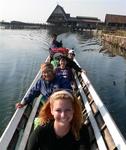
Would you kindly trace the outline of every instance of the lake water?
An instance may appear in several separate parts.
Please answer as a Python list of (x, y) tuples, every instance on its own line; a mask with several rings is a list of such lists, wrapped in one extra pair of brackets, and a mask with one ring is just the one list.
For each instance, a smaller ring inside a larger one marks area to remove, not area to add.
[[(15, 110), (15, 103), (21, 100), (25, 93), (38, 71), (40, 67), (40, 65), (45, 59), (47, 57), (51, 39), (50, 32), (47, 30), (0, 30), (0, 135), (1, 135), (13, 114)], [(122, 133), (126, 139), (126, 110), (125, 112), (126, 104), (126, 61), (125, 57), (116, 55), (111, 55), (111, 53), (99, 53), (101, 48), (101, 44), (99, 40), (95, 38), (88, 38), (85, 34), (81, 35), (76, 33), (63, 33), (58, 36), (58, 40), (62, 40), (64, 47), (74, 48), (76, 55), (76, 57), (82, 68), (84, 68), (87, 72), (87, 74), (97, 92), (103, 101), (103, 102), (107, 108), (120, 129)]]

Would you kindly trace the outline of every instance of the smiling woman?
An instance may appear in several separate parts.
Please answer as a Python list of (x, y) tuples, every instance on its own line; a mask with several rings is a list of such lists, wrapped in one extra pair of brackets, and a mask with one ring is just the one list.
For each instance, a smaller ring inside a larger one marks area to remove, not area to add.
[(53, 66), (51, 63), (45, 63), (41, 65), (42, 77), (43, 79), (48, 81), (53, 80), (54, 76), (55, 76)]
[(32, 133), (28, 143), (28, 150), (32, 150), (36, 149), (36, 150), (40, 149), (41, 150), (50, 149), (71, 150), (77, 150), (81, 147), (85, 148), (85, 150), (89, 150), (90, 148), (89, 136), (87, 127), (82, 124), (83, 123), (83, 119), (81, 105), (77, 98), (71, 93), (65, 90), (61, 90), (53, 93), (48, 100), (41, 109), (39, 116), (40, 120), (40, 126), (37, 127)]

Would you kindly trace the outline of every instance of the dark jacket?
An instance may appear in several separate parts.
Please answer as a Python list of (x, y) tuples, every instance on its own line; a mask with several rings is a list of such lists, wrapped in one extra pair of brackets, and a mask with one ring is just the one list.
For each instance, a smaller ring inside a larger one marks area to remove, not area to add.
[(51, 48), (54, 47), (52, 48), (57, 47), (62, 47), (62, 41), (58, 42), (57, 40), (53, 40), (52, 43)]
[(81, 72), (82, 69), (76, 64), (76, 62), (67, 57), (65, 57), (65, 58), (67, 62), (66, 67), (68, 67), (75, 70), (75, 71), (80, 72)]

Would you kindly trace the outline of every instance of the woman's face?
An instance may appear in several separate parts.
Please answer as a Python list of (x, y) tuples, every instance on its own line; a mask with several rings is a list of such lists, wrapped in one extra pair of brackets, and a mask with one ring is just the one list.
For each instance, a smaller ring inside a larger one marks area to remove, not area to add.
[(47, 68), (43, 68), (45, 69), (42, 69), (42, 78), (47, 81), (51, 81), (54, 77), (54, 73), (53, 70)]
[(66, 126), (69, 125), (72, 120), (74, 111), (73, 112), (73, 107), (71, 101), (69, 100), (65, 100), (61, 99), (59, 100), (55, 100), (52, 105), (51, 108), (51, 112), (54, 118), (55, 122), (62, 126)]

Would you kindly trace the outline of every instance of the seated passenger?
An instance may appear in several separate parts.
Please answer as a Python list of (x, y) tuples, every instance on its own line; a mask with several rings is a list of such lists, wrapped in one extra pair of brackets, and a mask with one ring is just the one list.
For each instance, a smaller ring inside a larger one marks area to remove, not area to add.
[(57, 76), (61, 76), (65, 79), (67, 79), (71, 82), (71, 86), (72, 84), (75, 88), (75, 81), (71, 68), (67, 67), (66, 68), (67, 62), (65, 58), (66, 57), (61, 56), (60, 60), (59, 61), (59, 68), (58, 66), (55, 70), (55, 72)]
[(39, 115), (41, 124), (33, 131), (29, 139), (28, 143), (27, 150), (90, 150), (90, 143), (88, 130), (86, 125), (83, 124), (84, 119), (83, 121), (82, 111), (80, 103), (74, 95), (68, 91), (64, 90), (60, 90), (53, 93), (49, 98), (41, 109)]
[(43, 99), (45, 100), (51, 95), (53, 91), (60, 88), (67, 89), (72, 89), (71, 85), (69, 80), (63, 80), (65, 79), (61, 77), (57, 77), (54, 72), (53, 67), (53, 65), (51, 63), (47, 62), (41, 65), (42, 74), (42, 77), (38, 80), (36, 84), (30, 91), (27, 97), (25, 97), (24, 101), (22, 103), (18, 103), (16, 104), (16, 108), (21, 108), (25, 106), (27, 104), (31, 103), (34, 99), (35, 98), (39, 96), (41, 94), (43, 95)]
[(62, 41), (58, 42), (57, 39), (57, 34), (54, 33), (52, 36), (53, 40), (52, 38), (51, 48), (55, 48), (62, 47)]
[(70, 49), (68, 53), (68, 58), (71, 58), (69, 59), (74, 60), (75, 54), (74, 50), (72, 49)]
[(52, 66), (53, 64), (54, 69), (58, 67), (57, 66), (59, 65), (59, 60), (57, 58), (53, 58), (51, 61)]
[(54, 68), (54, 69), (58, 67), (59, 65), (59, 61), (60, 57), (64, 54), (60, 53), (55, 53), (54, 55), (53, 53), (52, 59), (50, 61)]
[(74, 50), (72, 50), (72, 49), (68, 51), (68, 57), (66, 57), (67, 65), (67, 67), (74, 69), (76, 72), (82, 72), (86, 73), (86, 71), (78, 66), (78, 65), (74, 60), (75, 55)]
[(63, 46), (62, 41), (58, 42), (57, 39), (57, 34), (54, 33), (52, 36), (52, 41), (51, 45), (49, 49), (50, 57), (50, 61), (51, 61), (54, 54), (54, 51), (51, 49), (56, 48), (58, 48)]
[(68, 54), (68, 50), (69, 52), (68, 48), (52, 48), (51, 51), (52, 51), (52, 55), (50, 55), (50, 61), (52, 65), (53, 63), (54, 68), (58, 67), (59, 63), (59, 60), (61, 56), (67, 56)]

